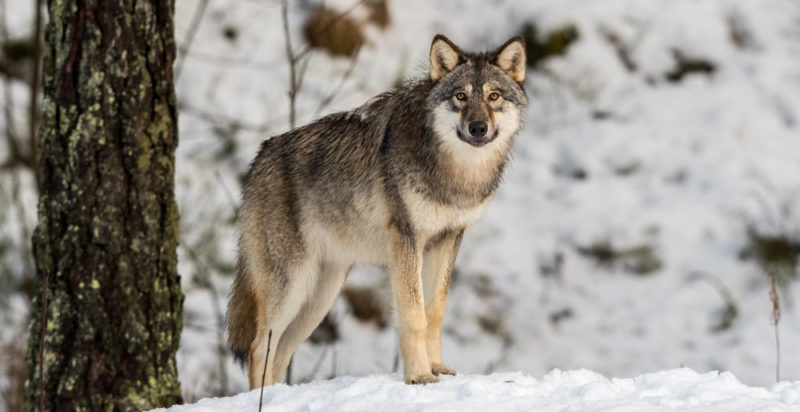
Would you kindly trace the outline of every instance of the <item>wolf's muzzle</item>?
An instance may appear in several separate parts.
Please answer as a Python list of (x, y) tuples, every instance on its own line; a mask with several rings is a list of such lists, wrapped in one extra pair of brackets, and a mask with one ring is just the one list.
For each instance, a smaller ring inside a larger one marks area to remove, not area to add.
[[(481, 147), (493, 141), (497, 137), (499, 129), (495, 129), (495, 132), (490, 136), (486, 136), (488, 129), (486, 122), (471, 122), (468, 126), (469, 131), (469, 135), (462, 133), (461, 128), (456, 128), (457, 135), (459, 139), (475, 147)], [(483, 123), (483, 127), (476, 127), (475, 133), (473, 135), (473, 123)]]

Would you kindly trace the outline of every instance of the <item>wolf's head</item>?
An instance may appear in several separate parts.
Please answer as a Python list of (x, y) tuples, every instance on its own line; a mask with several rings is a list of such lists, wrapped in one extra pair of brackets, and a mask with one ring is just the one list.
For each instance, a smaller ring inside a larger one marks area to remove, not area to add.
[[(426, 102), (432, 116), (431, 122), (437, 135), (450, 150), (478, 155), (475, 150), (485, 145), (494, 146), (493, 149), (507, 148), (511, 137), (517, 132), (521, 125), (522, 114), (527, 103), (527, 98), (522, 85), (525, 75), (526, 60), (524, 40), (520, 37), (514, 37), (494, 51), (479, 53), (465, 53), (442, 34), (434, 37), (430, 52), (430, 77), (434, 84)], [(487, 148), (479, 152), (491, 151)]]

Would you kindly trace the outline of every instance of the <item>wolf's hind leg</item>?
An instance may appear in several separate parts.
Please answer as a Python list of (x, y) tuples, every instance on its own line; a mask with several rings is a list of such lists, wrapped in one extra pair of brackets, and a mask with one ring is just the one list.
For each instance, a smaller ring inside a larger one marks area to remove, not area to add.
[(432, 372), (437, 375), (444, 374), (455, 375), (455, 371), (444, 364), (442, 359), (441, 344), (441, 326), (445, 311), (450, 278), (452, 270), (464, 230), (449, 233), (436, 243), (430, 246), (423, 256), (422, 280), (425, 299), (425, 308), (427, 324), (426, 347), (431, 366)]
[(319, 268), (319, 272), (314, 274), (316, 278), (316, 284), (309, 295), (284, 332), (277, 349), (275, 359), (272, 378), (274, 382), (279, 382), (283, 377), (289, 362), (292, 356), (302, 342), (309, 337), (314, 330), (321, 322), (332, 306), (342, 287), (347, 275), (350, 270), (350, 266), (331, 263), (322, 263)]
[[(262, 383), (266, 386), (279, 382), (275, 379), (276, 361), (280, 354), (280, 342), (285, 339), (285, 331), (308, 297), (309, 289), (307, 285), (311, 275), (309, 269), (311, 265), (306, 261), (271, 276), (281, 276), (279, 280), (264, 283), (259, 291), (264, 295), (256, 309), (258, 322), (256, 338), (251, 345), (250, 352), (248, 370), (249, 381), (251, 389), (260, 387)], [(269, 352), (266, 351), (269, 342)]]
[[(262, 384), (265, 386), (275, 383), (272, 379), (271, 369), (273, 369), (274, 362), (270, 360), (266, 365), (265, 362), (268, 351), (272, 359), (275, 352), (283, 330), (275, 328), (267, 329), (267, 322), (259, 322), (258, 331), (249, 352), (248, 361), (248, 376), (250, 389), (260, 388)], [(269, 343), (269, 350), (266, 348)]]

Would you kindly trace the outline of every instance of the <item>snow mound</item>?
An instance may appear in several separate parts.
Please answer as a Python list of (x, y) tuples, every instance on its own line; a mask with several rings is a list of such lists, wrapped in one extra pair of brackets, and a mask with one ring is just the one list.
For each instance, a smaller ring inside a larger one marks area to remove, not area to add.
[[(748, 386), (740, 382), (729, 372), (700, 373), (684, 368), (642, 375), (632, 379), (607, 378), (595, 372), (587, 370), (563, 371), (555, 370), (539, 379), (520, 373), (497, 373), (490, 375), (461, 375), (453, 377), (443, 377), (440, 383), (423, 386), (404, 385), (399, 375), (374, 375), (362, 377), (340, 377), (330, 380), (292, 386), (282, 384), (264, 388), (264, 411), (432, 411), (436, 410), (469, 411), (638, 411), (682, 410), (687, 411), (800, 411), (800, 382), (780, 382), (768, 388)], [(208, 398), (191, 405), (176, 406), (162, 411), (224, 411), (257, 410), (259, 401), (259, 389), (228, 398)]]

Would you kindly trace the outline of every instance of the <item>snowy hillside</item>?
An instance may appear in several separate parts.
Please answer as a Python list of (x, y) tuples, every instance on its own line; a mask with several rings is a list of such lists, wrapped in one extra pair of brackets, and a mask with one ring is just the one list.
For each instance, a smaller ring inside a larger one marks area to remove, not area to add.
[[(775, 381), (775, 345), (765, 267), (779, 267), (787, 280), (782, 292), (782, 379), (800, 379), (800, 355), (785, 348), (800, 347), (800, 312), (792, 297), (798, 294), (796, 261), (771, 260), (761, 250), (774, 239), (800, 244), (800, 5), (794, 1), (555, 0), (483, 2), (409, 0), (389, 2), (391, 23), (386, 29), (365, 25), (366, 44), (355, 60), (312, 51), (298, 102), (298, 125), (333, 110), (354, 108), (403, 77), (425, 75), (429, 42), (440, 31), (468, 50), (491, 48), (534, 25), (541, 37), (570, 26), (578, 36), (562, 55), (548, 57), (529, 69), (526, 85), (531, 101), (524, 130), (518, 136), (513, 163), (497, 196), (478, 223), (465, 232), (444, 324), (444, 360), (462, 373), (520, 370), (537, 377), (553, 369), (590, 369), (609, 376), (628, 376), (685, 366), (699, 371), (728, 370), (748, 384), (765, 385)], [(179, 359), (185, 392), (243, 391), (245, 374), (226, 360), (227, 383), (219, 384), (219, 317), (210, 308), (223, 308), (235, 249), (232, 228), (239, 177), (265, 137), (288, 129), (288, 76), (278, 2), (218, 1), (211, 2), (176, 85), (182, 104), (178, 175), (184, 244), (194, 246), (215, 274), (216, 297), (187, 280), (187, 326)], [(361, 268), (347, 280), (351, 291), (335, 305), (325, 333), (300, 347), (293, 368), (294, 383), (328, 377), (393, 372), (398, 366), (387, 276), (378, 269)], [(302, 27), (311, 10), (295, 4), (288, 13), (296, 50), (303, 50)], [(178, 38), (183, 39), (197, 3), (178, 2)], [(190, 279), (203, 270), (183, 248), (181, 272)], [(350, 10), (354, 1), (325, 2), (339, 10)], [(376, 301), (364, 317), (359, 301)], [(333, 93), (332, 104), (317, 113), (321, 101)], [(363, 20), (365, 11), (356, 7), (352, 14)], [(220, 35), (236, 29), (235, 41)]]
[[(340, 377), (332, 380), (293, 386), (281, 385), (265, 388), (263, 398), (263, 411), (451, 411), (502, 411), (506, 412), (519, 411), (697, 411), (712, 412), (791, 411), (800, 409), (800, 382), (783, 382), (767, 388), (746, 386), (729, 373), (712, 372), (699, 374), (689, 369), (675, 369), (641, 376), (631, 379), (609, 379), (592, 371), (582, 370), (563, 372), (557, 369), (539, 379), (520, 373), (502, 373), (448, 377), (438, 384), (422, 386), (409, 386), (402, 383), (400, 376), (374, 375), (363, 377)], [(179, 406), (159, 411), (186, 412), (258, 411), (259, 389), (228, 398), (204, 399), (192, 405)]]

